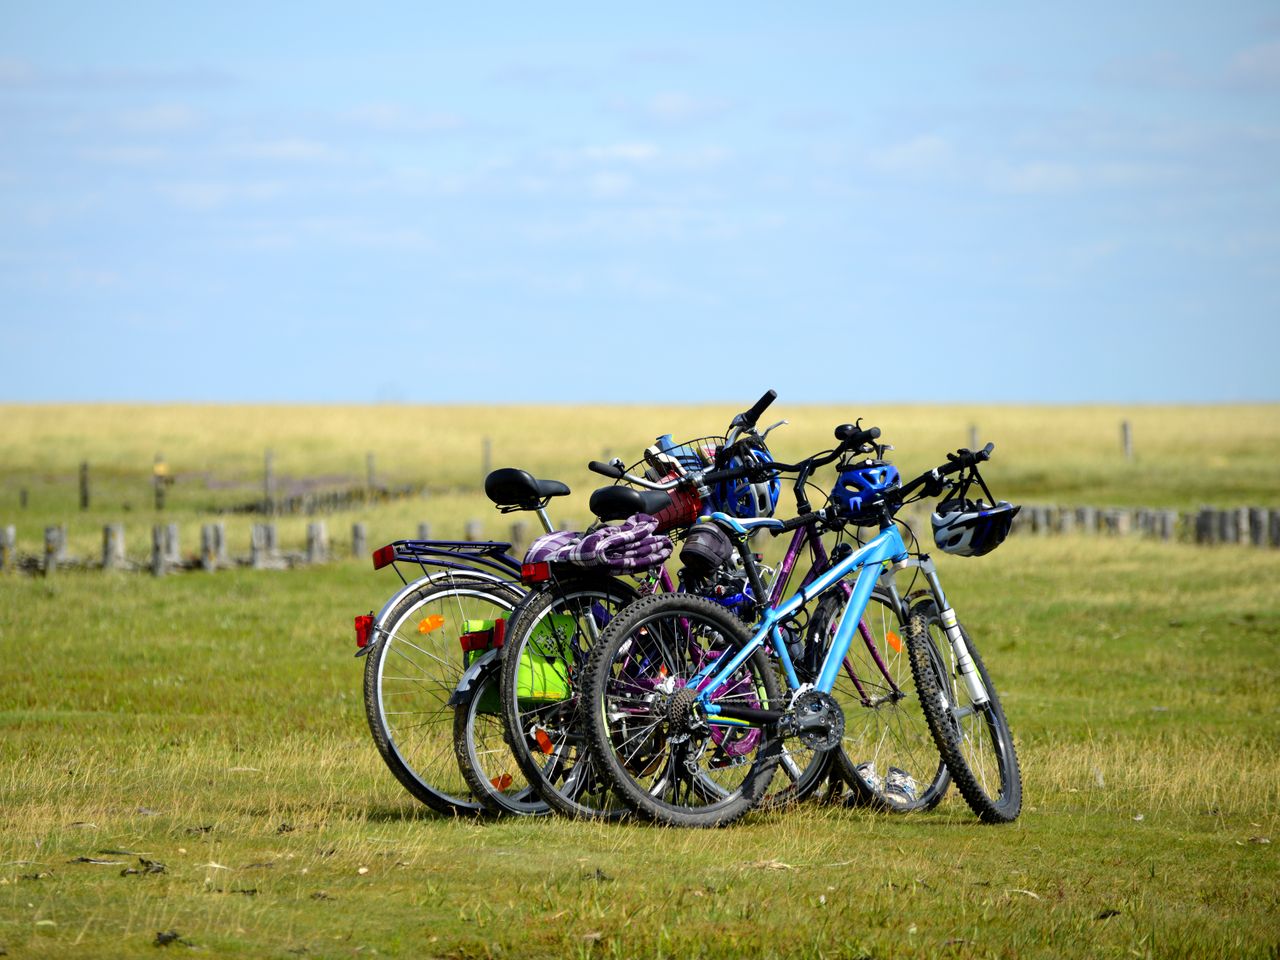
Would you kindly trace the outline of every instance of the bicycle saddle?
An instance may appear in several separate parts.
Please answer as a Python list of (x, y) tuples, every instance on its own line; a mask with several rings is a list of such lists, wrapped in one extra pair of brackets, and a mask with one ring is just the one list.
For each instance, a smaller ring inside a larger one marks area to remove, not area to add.
[(536, 479), (526, 471), (516, 468), (500, 468), (489, 473), (485, 480), (484, 487), (487, 497), (499, 507), (513, 507), (521, 509), (536, 509), (543, 505), (549, 498), (567, 495), (571, 492), (569, 487), (560, 481)]
[(589, 506), (593, 514), (602, 520), (620, 520), (638, 513), (655, 515), (665, 508), (671, 505), (671, 498), (666, 492), (643, 490), (617, 485), (600, 488), (594, 491), (590, 497)]

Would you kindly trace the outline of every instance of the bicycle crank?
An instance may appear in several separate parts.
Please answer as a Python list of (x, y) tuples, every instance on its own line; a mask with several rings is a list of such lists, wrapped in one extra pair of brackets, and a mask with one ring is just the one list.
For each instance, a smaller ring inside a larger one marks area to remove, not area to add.
[(783, 736), (798, 736), (802, 743), (818, 752), (832, 749), (839, 744), (844, 733), (845, 719), (839, 703), (828, 693), (812, 689), (801, 692), (795, 699), (790, 710), (782, 723)]

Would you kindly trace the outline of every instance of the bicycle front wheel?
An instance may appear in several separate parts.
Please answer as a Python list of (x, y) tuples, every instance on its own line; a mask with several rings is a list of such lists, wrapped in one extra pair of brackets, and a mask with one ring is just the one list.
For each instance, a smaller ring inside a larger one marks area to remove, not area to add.
[[(918, 812), (934, 808), (946, 794), (951, 778), (931, 735), (912, 674), (904, 627), (889, 595), (877, 588), (872, 594), (839, 671), (832, 692), (845, 714), (845, 730), (839, 747), (832, 752), (834, 766), (853, 790), (852, 801), (892, 812)], [(808, 637), (809, 653), (819, 665), (826, 654), (847, 602), (842, 591), (832, 591), (822, 599), (810, 623)]]
[[(771, 728), (744, 721), (716, 723), (702, 713), (697, 701), (717, 668), (745, 646), (751, 637), (739, 620), (721, 606), (703, 598), (674, 594), (638, 600), (613, 620), (594, 649), (587, 670), (586, 724), (592, 750), (619, 796), (640, 815), (671, 826), (722, 827), (745, 814), (764, 797), (779, 761), (781, 740)], [(757, 649), (710, 694), (713, 704), (760, 710), (780, 710), (783, 704), (774, 672), (762, 649)]]
[(402, 598), (377, 625), (376, 639), (366, 658), (363, 690), (367, 719), (378, 751), (397, 780), (416, 798), (439, 812), (450, 814), (475, 814), (482, 810), (458, 768), (454, 747), (454, 708), (449, 702), (466, 667), (461, 635), (486, 628), (481, 625), (509, 617), (520, 596), (507, 585), (473, 579), (449, 578), (422, 584)]
[(919, 604), (912, 612), (906, 638), (922, 707), (936, 743), (963, 797), (979, 818), (988, 823), (1011, 823), (1020, 814), (1022, 793), (1020, 769), (1007, 720), (983, 661), (967, 632), (960, 628), (966, 646), (987, 694), (986, 703), (975, 703), (957, 665), (956, 656), (934, 603)]

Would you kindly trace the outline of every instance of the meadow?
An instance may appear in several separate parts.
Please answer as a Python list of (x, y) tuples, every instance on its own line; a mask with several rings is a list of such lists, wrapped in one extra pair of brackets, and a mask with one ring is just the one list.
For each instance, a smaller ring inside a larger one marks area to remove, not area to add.
[[(1024, 767), (1024, 813), (1013, 826), (980, 826), (957, 795), (930, 814), (905, 818), (822, 804), (753, 816), (725, 831), (685, 832), (639, 825), (441, 819), (412, 800), (381, 765), (365, 725), (350, 617), (377, 607), (399, 581), (359, 559), (288, 572), (239, 570), (165, 577), (97, 571), (0, 580), (0, 956), (154, 956), (157, 948), (244, 957), (634, 957), (1276, 957), (1280, 951), (1280, 867), (1275, 854), (1280, 805), (1279, 551), (1079, 536), (1013, 539), (982, 561), (941, 558), (942, 578), (1000, 688)], [(149, 464), (160, 449), (179, 476), (165, 517), (194, 527), (219, 505), (260, 495), (261, 450), (272, 447), (281, 474), (362, 478), (365, 451), (376, 451), (380, 471), (401, 482), (428, 481), (431, 496), (329, 519), (368, 521), (373, 546), (427, 519), (439, 533), (457, 532), (470, 515), (498, 522), (477, 492), (480, 436), (492, 437), (494, 466), (511, 462), (568, 481), (576, 492), (559, 514), (583, 517), (592, 480), (580, 464), (609, 448), (626, 459), (667, 429), (719, 432), (733, 409), (0, 408), (0, 523), (66, 522), (89, 553), (108, 519), (142, 527), (151, 523)], [(779, 458), (799, 456), (824, 445), (831, 425), (859, 414), (882, 426), (908, 475), (966, 442), (970, 423), (998, 445), (988, 476), (1000, 496), (1091, 505), (1278, 505), (1280, 413), (1276, 408), (964, 408), (786, 409), (793, 423), (770, 439)], [(74, 479), (80, 459), (92, 461), (100, 495), (80, 514)], [(1119, 456), (1118, 420), (1132, 421), (1137, 457)]]

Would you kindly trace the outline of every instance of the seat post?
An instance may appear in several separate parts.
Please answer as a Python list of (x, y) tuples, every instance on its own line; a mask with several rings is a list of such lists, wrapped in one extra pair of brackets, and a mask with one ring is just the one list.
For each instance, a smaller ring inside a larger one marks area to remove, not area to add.
[(545, 533), (553, 533), (554, 529), (548, 516), (544, 505), (536, 508), (536, 513), (543, 527)]

